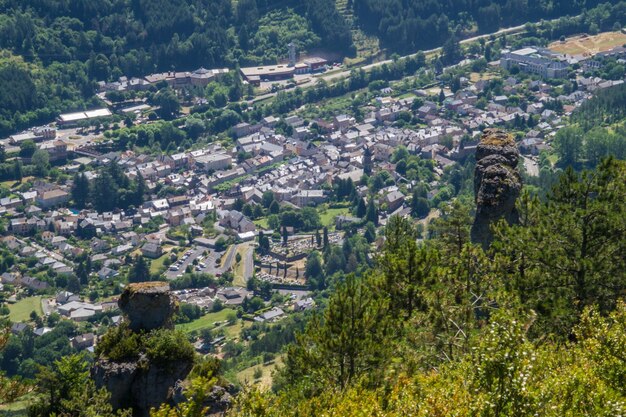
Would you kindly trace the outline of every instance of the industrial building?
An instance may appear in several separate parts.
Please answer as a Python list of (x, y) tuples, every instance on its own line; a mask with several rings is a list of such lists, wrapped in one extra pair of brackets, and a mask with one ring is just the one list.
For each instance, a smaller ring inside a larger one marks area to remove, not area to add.
[(539, 75), (543, 78), (565, 78), (568, 73), (568, 67), (566, 63), (552, 59), (553, 54), (547, 50), (537, 48), (527, 47), (512, 52), (504, 51), (501, 57), (500, 62), (501, 67), (508, 70), (515, 66), (519, 67), (520, 71)]
[(104, 108), (86, 111), (73, 113), (61, 114), (57, 119), (57, 125), (67, 127), (77, 125), (79, 122), (84, 121), (91, 120), (99, 118), (112, 116), (111, 110)]

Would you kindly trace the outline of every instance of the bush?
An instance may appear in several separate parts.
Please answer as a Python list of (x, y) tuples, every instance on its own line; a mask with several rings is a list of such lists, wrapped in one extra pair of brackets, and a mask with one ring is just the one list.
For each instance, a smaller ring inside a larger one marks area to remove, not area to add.
[(150, 362), (157, 364), (164, 364), (181, 360), (193, 361), (194, 355), (194, 348), (186, 339), (184, 334), (180, 331), (165, 329), (158, 329), (145, 333), (132, 331), (124, 322), (118, 327), (110, 329), (102, 338), (96, 347), (95, 355), (117, 362), (138, 360), (141, 354), (145, 353)]
[(150, 332), (144, 335), (144, 341), (145, 351), (149, 360), (154, 363), (161, 364), (165, 364), (176, 361), (192, 361), (194, 357), (194, 351), (193, 347), (189, 342), (185, 342), (186, 338), (184, 333), (180, 331), (164, 329), (158, 329)]
[(127, 324), (123, 323), (119, 327), (111, 328), (102, 338), (96, 346), (95, 352), (97, 356), (101, 356), (117, 362), (138, 359), (141, 349), (141, 343), (139, 334), (133, 332), (129, 329)]

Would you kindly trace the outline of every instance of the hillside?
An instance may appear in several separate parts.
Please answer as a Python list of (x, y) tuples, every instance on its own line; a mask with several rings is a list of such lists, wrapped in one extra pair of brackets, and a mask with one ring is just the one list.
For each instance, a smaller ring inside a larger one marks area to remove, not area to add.
[[(476, 33), (489, 33), (501, 27), (553, 17), (573, 15), (598, 4), (597, 0), (583, 4), (568, 2), (532, 3), (497, 0), (477, 3), (464, 1), (451, 3), (428, 1), (316, 0), (271, 2), (267, 0), (154, 0), (53, 1), (47, 0), (2, 0), (0, 11), (0, 79), (7, 88), (2, 92), (0, 108), (0, 134), (4, 135), (41, 123), (49, 122), (60, 113), (97, 106), (95, 81), (117, 80), (121, 76), (141, 76), (160, 71), (242, 66), (275, 63), (286, 58), (286, 44), (293, 41), (301, 52), (322, 50), (340, 56), (355, 57), (354, 63), (374, 58), (383, 47), (388, 53), (406, 53), (441, 45), (453, 36), (466, 37)], [(603, 30), (624, 19), (624, 7), (609, 11), (608, 6), (585, 17), (604, 26), (596, 28)], [(572, 18), (554, 29), (552, 37), (578, 30), (581, 23)]]

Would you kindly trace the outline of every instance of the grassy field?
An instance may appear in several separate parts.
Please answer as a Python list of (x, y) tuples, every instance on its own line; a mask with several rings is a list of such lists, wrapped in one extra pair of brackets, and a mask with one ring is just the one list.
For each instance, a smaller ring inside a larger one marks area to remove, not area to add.
[(321, 213), (320, 214), (320, 218), (322, 225), (327, 226), (334, 226), (335, 217), (341, 215), (346, 215), (350, 214), (350, 208), (330, 208)]
[(235, 250), (236, 246), (237, 245), (230, 245), (224, 253), (222, 257), (221, 258), (221, 264), (220, 264), (222, 268), (225, 266), (226, 261), (228, 258), (231, 251)]
[(481, 73), (473, 72), (470, 75), (470, 81), (474, 83), (481, 80), (487, 80), (492, 79), (496, 77), (496, 74), (485, 72)]
[(12, 322), (19, 322), (26, 321), (30, 320), (30, 315), (32, 311), (35, 311), (38, 315), (42, 315), (41, 302), (42, 297), (38, 296), (34, 297), (29, 297), (19, 300), (17, 303), (8, 305), (10, 312), (9, 317)]
[(176, 328), (183, 331), (187, 333), (194, 331), (198, 331), (205, 328), (213, 328), (216, 322), (221, 322), (226, 320), (229, 313), (235, 311), (227, 308), (215, 313), (210, 313), (200, 318), (189, 323), (181, 324), (177, 325)]
[[(237, 373), (237, 379), (240, 383), (254, 385), (261, 390), (267, 390), (271, 388), (273, 376), (272, 373), (277, 367), (283, 364), (282, 356), (278, 356), (274, 362), (266, 365), (264, 364), (256, 365), (245, 369)], [(254, 374), (257, 369), (262, 369), (262, 374), (261, 378), (255, 380)]]
[(239, 338), (242, 329), (248, 328), (248, 327), (252, 326), (252, 322), (248, 321), (239, 321), (237, 324), (230, 326), (223, 327), (225, 337), (231, 340)]
[(5, 181), (0, 182), (0, 186), (4, 187), (5, 188), (12, 189), (22, 184), (23, 183), (33, 179), (35, 178), (31, 176), (29, 177), (24, 177), (22, 181), (11, 180)]
[(549, 49), (555, 52), (573, 55), (589, 55), (600, 52), (607, 51), (617, 46), (626, 44), (626, 34), (619, 32), (605, 32), (594, 36), (586, 36), (582, 35), (568, 38), (563, 42), (558, 41), (550, 44)]
[(267, 217), (262, 217), (253, 221), (255, 225), (263, 229), (268, 229), (269, 227)]
[(159, 272), (160, 270), (164, 269), (164, 263), (167, 258), (171, 255), (167, 253), (156, 259), (152, 260), (151, 264), (150, 265), (150, 272), (151, 274), (155, 274)]

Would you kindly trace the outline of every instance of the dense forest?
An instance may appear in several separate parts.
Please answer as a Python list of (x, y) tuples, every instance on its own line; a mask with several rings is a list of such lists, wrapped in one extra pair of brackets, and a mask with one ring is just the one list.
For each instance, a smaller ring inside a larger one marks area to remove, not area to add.
[[(354, 10), (359, 19), (359, 24), (366, 30), (377, 35), (385, 47), (398, 52), (407, 52), (443, 44), (451, 35), (460, 36), (477, 31), (481, 33), (495, 32), (501, 27), (507, 27), (556, 17), (577, 15), (602, 3), (597, 0), (574, 2), (567, 0), (546, 1), (504, 0), (465, 1), (465, 0), (445, 2), (433, 0), (354, 0)], [(615, 21), (622, 22), (626, 7), (622, 4), (614, 17)], [(605, 14), (604, 10), (595, 13)], [(604, 7), (610, 7), (608, 3)]]

